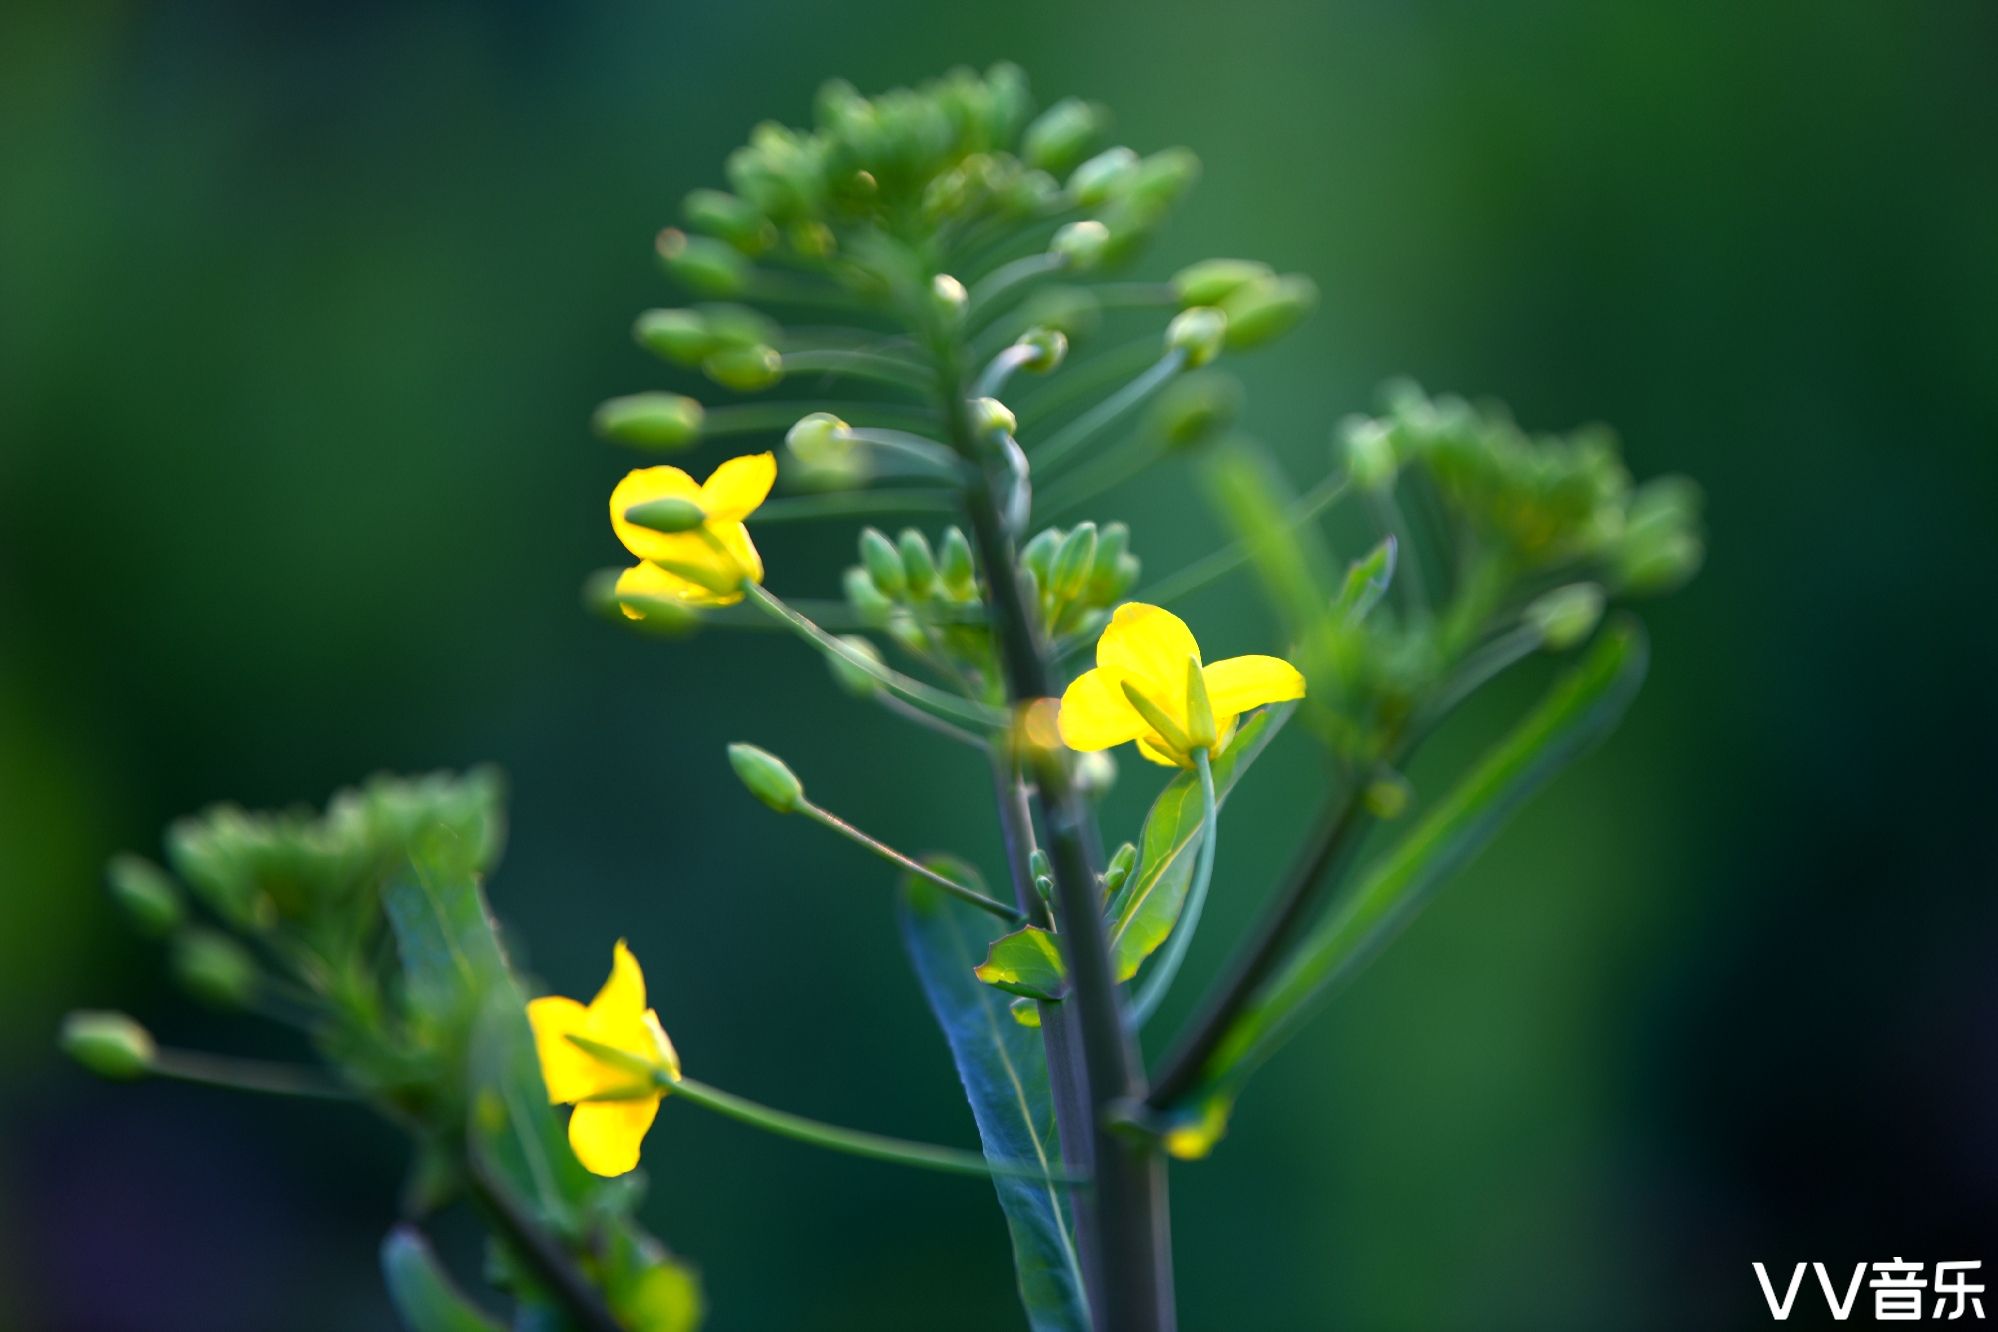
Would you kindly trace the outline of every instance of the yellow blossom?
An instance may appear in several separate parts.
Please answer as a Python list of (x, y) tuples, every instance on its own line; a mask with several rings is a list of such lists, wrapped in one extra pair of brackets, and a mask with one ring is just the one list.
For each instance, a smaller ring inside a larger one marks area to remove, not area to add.
[[(667, 600), (693, 606), (723, 606), (740, 600), (742, 580), (761, 582), (765, 570), (743, 522), (767, 497), (777, 472), (772, 452), (734, 458), (720, 464), (703, 484), (678, 467), (662, 465), (632, 470), (614, 487), (609, 504), (612, 527), (624, 547), (642, 561), (619, 576), (615, 591), (620, 598)], [(699, 511), (700, 522), (685, 532), (662, 532), (631, 522), (625, 513), (637, 505), (666, 499), (684, 501)], [(622, 609), (629, 618), (643, 618), (643, 611), (623, 602)]]
[[(626, 1173), (638, 1165), (641, 1143), (652, 1123), (664, 1093), (656, 1075), (679, 1081), (679, 1058), (653, 1010), (646, 1007), (644, 975), (624, 940), (616, 943), (611, 974), (589, 1006), (559, 995), (535, 999), (526, 1007), (550, 1104), (574, 1104), (567, 1134), (578, 1160), (591, 1172), (609, 1177)], [(569, 1038), (574, 1036), (617, 1053), (617, 1059), (582, 1047)]]
[(1097, 752), (1134, 740), (1146, 759), (1170, 766), (1191, 767), (1198, 748), (1216, 754), (1232, 735), (1239, 715), (1261, 705), (1304, 697), (1306, 681), (1293, 665), (1277, 657), (1260, 655), (1238, 656), (1203, 666), (1198, 645), (1184, 621), (1160, 607), (1139, 603), (1120, 605), (1098, 641), (1095, 668), (1078, 677), (1062, 696), (1058, 724), (1063, 741), (1072, 749)]

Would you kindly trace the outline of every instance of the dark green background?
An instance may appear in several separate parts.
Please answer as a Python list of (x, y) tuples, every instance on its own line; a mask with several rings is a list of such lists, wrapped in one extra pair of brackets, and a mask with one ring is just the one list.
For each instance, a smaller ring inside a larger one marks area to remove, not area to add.
[[(1998, 1259), (1998, 970), (1993, 967), (1993, 496), (1998, 417), (1998, 12), (1983, 4), (936, 4), (11, 4), (0, 28), (0, 1325), (95, 1332), (386, 1327), (372, 1251), (392, 1212), (400, 1143), (362, 1117), (160, 1086), (104, 1088), (50, 1054), (58, 1014), (76, 1004), (132, 1007), (176, 1042), (284, 1049), (176, 1001), (98, 891), (100, 861), (208, 800), (311, 801), (364, 772), (500, 761), (514, 785), (514, 842), (492, 894), (540, 975), (585, 994), (629, 934), (690, 1069), (712, 1082), (823, 1117), (960, 1142), (971, 1135), (947, 1059), (897, 948), (881, 875), (855, 851), (764, 812), (729, 779), (720, 746), (739, 737), (779, 748), (848, 815), (902, 844), (994, 852), (977, 765), (835, 693), (801, 646), (766, 636), (648, 642), (581, 614), (580, 577), (617, 559), (603, 498), (627, 460), (586, 434), (595, 401), (664, 380), (625, 337), (635, 310), (668, 300), (649, 237), (758, 118), (801, 119), (827, 75), (877, 89), (964, 61), (1019, 60), (1045, 99), (1075, 91), (1110, 102), (1130, 143), (1198, 149), (1206, 180), (1146, 265), (1246, 253), (1316, 276), (1325, 306), (1301, 334), (1248, 363), (1251, 425), (1304, 481), (1326, 467), (1328, 427), (1392, 374), (1510, 400), (1531, 427), (1614, 422), (1639, 473), (1690, 471), (1711, 495), (1712, 556), (1697, 584), (1653, 610), (1655, 673), (1620, 735), (1537, 804), (1255, 1085), (1213, 1160), (1176, 1172), (1179, 1273), (1189, 1329), (1751, 1327), (1766, 1319), (1749, 1262)], [(648, 1150), (654, 1227), (704, 1268), (718, 1328), (1014, 1328), (1001, 1222), (983, 1186), (823, 1157), (668, 1104)], [(1309, 754), (1293, 738), (1239, 796), (1193, 978), (1210, 974), (1311, 807)], [(1161, 573), (1218, 539), (1189, 473), (1161, 468), (1104, 505)], [(759, 537), (781, 593), (830, 592), (849, 532)], [(1235, 584), (1182, 606), (1216, 653), (1268, 649), (1274, 625)], [(1466, 720), (1415, 774), (1430, 781), (1529, 697), (1524, 678)], [(1127, 761), (1112, 820), (1134, 820), (1156, 775)]]

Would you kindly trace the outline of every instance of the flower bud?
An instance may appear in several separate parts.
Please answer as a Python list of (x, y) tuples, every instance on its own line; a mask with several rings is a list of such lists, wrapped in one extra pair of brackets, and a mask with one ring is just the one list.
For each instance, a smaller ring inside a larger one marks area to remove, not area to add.
[(1600, 620), (1605, 607), (1605, 592), (1598, 584), (1583, 582), (1556, 588), (1538, 597), (1526, 606), (1522, 614), (1523, 621), (1539, 630), (1545, 647), (1551, 651), (1564, 651), (1580, 644), (1591, 634)]
[(154, 936), (166, 934), (183, 920), (185, 909), (180, 890), (167, 873), (150, 861), (137, 855), (122, 854), (113, 858), (106, 870), (112, 899), (141, 930)]
[(675, 227), (660, 232), (656, 242), (656, 250), (669, 275), (689, 288), (706, 295), (727, 296), (738, 294), (747, 287), (751, 271), (747, 259), (725, 242), (708, 237), (691, 236)]
[(701, 364), (702, 372), (713, 381), (736, 392), (748, 393), (760, 391), (778, 383), (783, 377), (782, 359), (773, 347), (765, 345), (740, 347), (727, 347), (707, 357)]
[(1232, 350), (1246, 350), (1272, 341), (1298, 324), (1315, 307), (1318, 292), (1309, 278), (1294, 274), (1248, 282), (1223, 301), (1221, 307), (1228, 316), (1227, 345)]
[(1166, 336), (1166, 348), (1185, 353), (1185, 365), (1189, 368), (1198, 368), (1211, 362), (1220, 352), (1228, 333), (1229, 319), (1220, 309), (1208, 306), (1197, 306), (1181, 312), (1169, 324)]
[(810, 466), (838, 466), (845, 462), (852, 449), (848, 423), (829, 412), (813, 412), (799, 419), (786, 433), (786, 444), (797, 459)]
[(968, 301), (968, 294), (960, 281), (950, 274), (938, 274), (931, 281), (931, 299), (937, 311), (948, 326), (955, 327), (962, 321)]
[(698, 366), (702, 360), (716, 349), (716, 339), (705, 318), (695, 310), (662, 308), (644, 311), (634, 323), (633, 336), (639, 344), (668, 362), (689, 367)]
[(1085, 208), (1094, 208), (1107, 201), (1126, 186), (1134, 177), (1139, 161), (1138, 155), (1130, 147), (1118, 146), (1103, 151), (1079, 165), (1067, 180), (1067, 191), (1076, 203)]
[(1072, 97), (1053, 104), (1027, 127), (1022, 140), (1021, 157), (1030, 165), (1055, 173), (1065, 172), (1077, 164), (1105, 126), (1107, 117), (1102, 108)]
[(64, 1053), (97, 1075), (113, 1080), (133, 1080), (146, 1076), (156, 1052), (156, 1047), (148, 1031), (129, 1016), (117, 1012), (93, 1010), (78, 1010), (65, 1015), (58, 1042)]
[(1218, 305), (1245, 285), (1274, 276), (1272, 268), (1260, 261), (1216, 258), (1200, 262), (1183, 269), (1172, 278), (1171, 283), (1176, 296), (1183, 308)]
[(728, 757), (737, 776), (751, 793), (773, 810), (784, 814), (796, 810), (803, 799), (802, 784), (788, 766), (766, 750), (744, 743), (735, 743), (728, 746)]
[(1060, 330), (1046, 327), (1036, 327), (1023, 334), (1016, 344), (1029, 350), (1034, 354), (1021, 363), (1023, 369), (1036, 373), (1049, 373), (1058, 368), (1065, 358), (1069, 340)]
[(907, 575), (897, 548), (881, 531), (868, 526), (860, 533), (859, 548), (863, 564), (874, 587), (884, 596), (891, 599), (899, 599), (907, 590)]
[(1218, 741), (1218, 729), (1201, 664), (1196, 658), (1187, 661), (1186, 705), (1186, 736), (1194, 748), (1211, 750)]
[(1393, 485), (1398, 469), (1398, 462), (1392, 436), (1384, 423), (1366, 417), (1351, 417), (1342, 427), (1342, 442), (1346, 468), (1354, 483), (1366, 490), (1383, 491)]
[(1362, 793), (1362, 804), (1371, 816), (1382, 821), (1392, 821), (1404, 814), (1413, 800), (1413, 791), (1406, 778), (1390, 770), (1384, 770), (1368, 782)]
[(973, 430), (981, 436), (997, 433), (1012, 435), (1017, 428), (1017, 419), (1012, 411), (998, 399), (987, 397), (972, 400), (968, 405), (969, 422)]
[(1110, 233), (1105, 224), (1094, 219), (1085, 219), (1064, 226), (1056, 232), (1049, 245), (1049, 252), (1061, 258), (1068, 267), (1078, 272), (1087, 272), (1101, 263), (1110, 241)]
[(690, 226), (726, 241), (743, 253), (753, 255), (768, 249), (775, 240), (775, 229), (766, 217), (753, 205), (727, 192), (711, 189), (695, 189), (684, 199), (682, 212)]
[(678, 497), (668, 497), (632, 505), (623, 512), (627, 521), (654, 531), (671, 534), (691, 531), (701, 527), (706, 520), (706, 513), (697, 502)]
[(1145, 157), (1137, 167), (1126, 192), (1126, 199), (1134, 207), (1152, 213), (1162, 212), (1176, 202), (1200, 176), (1199, 158), (1189, 149), (1179, 147), (1166, 149)]
[(1043, 849), (1037, 847), (1030, 850), (1028, 866), (1031, 878), (1044, 878), (1052, 876), (1052, 867), (1050, 858)]
[(961, 530), (953, 526), (944, 531), (939, 557), (939, 576), (945, 592), (955, 599), (968, 600), (976, 593), (975, 563), (967, 539)]
[(1118, 579), (1118, 565), (1128, 557), (1130, 534), (1128, 526), (1120, 521), (1104, 525), (1100, 530), (1088, 579), (1087, 590), (1091, 601), (1098, 605), (1106, 605), (1114, 598), (1111, 591)]
[(885, 624), (895, 604), (876, 587), (867, 569), (859, 566), (847, 568), (843, 578), (843, 586), (848, 601), (863, 624), (878, 628)]
[(829, 257), (836, 248), (836, 237), (830, 228), (822, 221), (815, 219), (805, 219), (793, 223), (787, 233), (787, 238), (793, 251), (806, 258), (823, 259)]
[(254, 998), (261, 979), (257, 964), (245, 948), (230, 937), (212, 930), (195, 928), (183, 931), (174, 939), (171, 964), (176, 979), (193, 996), (218, 1008), (235, 1009), (247, 1006)]
[(919, 656), (927, 653), (931, 646), (927, 629), (915, 616), (899, 607), (890, 613), (885, 629), (891, 639), (910, 653)]
[(1059, 529), (1047, 527), (1032, 537), (1020, 551), (1019, 560), (1022, 567), (1033, 575), (1039, 588), (1046, 589), (1052, 587), (1052, 573), (1054, 558), (1060, 547), (1063, 535)]
[(1113, 896), (1122, 888), (1137, 863), (1137, 847), (1128, 841), (1118, 847), (1109, 860), (1102, 877), (1106, 897)]
[(593, 418), (593, 426), (599, 435), (628, 446), (664, 451), (678, 451), (689, 447), (698, 439), (704, 414), (703, 406), (694, 399), (666, 392), (648, 392), (609, 399), (599, 406)]
[(703, 306), (698, 311), (713, 340), (710, 353), (729, 348), (751, 348), (773, 344), (781, 337), (782, 328), (777, 322), (752, 307), (731, 303), (714, 303)]
[(1082, 592), (1093, 568), (1098, 546), (1098, 530), (1094, 522), (1084, 522), (1079, 524), (1063, 538), (1052, 560), (1048, 584), (1052, 595), (1058, 600), (1070, 600)]
[(1243, 394), (1241, 382), (1224, 371), (1212, 368), (1178, 377), (1164, 388), (1152, 412), (1153, 425), (1173, 448), (1185, 450), (1206, 442), (1233, 424), (1240, 410)]
[[(881, 691), (882, 685), (878, 676), (853, 661), (850, 656), (835, 652), (827, 652), (827, 660), (834, 680), (843, 691), (857, 697), (870, 697)], [(880, 654), (871, 641), (858, 635), (842, 635), (838, 640), (847, 647), (852, 655), (863, 657), (877, 666), (885, 666)]]
[(915, 596), (927, 596), (937, 583), (938, 572), (934, 554), (925, 536), (917, 529), (909, 528), (902, 531), (898, 540), (900, 559), (909, 589)]

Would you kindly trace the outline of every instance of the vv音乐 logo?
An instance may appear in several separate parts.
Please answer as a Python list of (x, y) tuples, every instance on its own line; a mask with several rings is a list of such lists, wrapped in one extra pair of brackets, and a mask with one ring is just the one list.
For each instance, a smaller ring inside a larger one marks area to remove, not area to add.
[[(1949, 1321), (1986, 1318), (1981, 1296), (1986, 1287), (1969, 1279), (1981, 1268), (1981, 1261), (1944, 1261), (1933, 1264), (1933, 1279), (1925, 1276), (1928, 1264), (1905, 1261), (1898, 1256), (1891, 1261), (1857, 1264), (1842, 1289), (1824, 1263), (1809, 1263), (1834, 1321), (1844, 1321), (1852, 1315), (1864, 1283), (1873, 1291), (1873, 1318), (1877, 1321)], [(1751, 1264), (1773, 1319), (1786, 1322), (1797, 1308), (1807, 1264), (1796, 1263), (1780, 1296), (1764, 1263)], [(1864, 1282), (1869, 1266), (1875, 1275), (1871, 1282)]]

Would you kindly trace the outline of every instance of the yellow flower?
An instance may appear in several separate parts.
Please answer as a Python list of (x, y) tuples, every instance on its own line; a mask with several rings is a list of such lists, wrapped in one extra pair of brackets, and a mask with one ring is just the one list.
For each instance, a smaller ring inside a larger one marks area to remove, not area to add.
[[(613, 490), (609, 506), (612, 525), (622, 545), (642, 562), (621, 574), (616, 586), (617, 596), (667, 600), (694, 606), (723, 606), (741, 600), (741, 580), (762, 581), (764, 569), (743, 522), (767, 497), (777, 472), (773, 453), (733, 458), (719, 465), (705, 483), (696, 483), (687, 472), (668, 465), (631, 470)], [(630, 522), (625, 515), (635, 505), (667, 499), (684, 501), (699, 510), (700, 522), (685, 532), (662, 532)], [(643, 618), (643, 612), (624, 603), (623, 611), (629, 618)]]
[[(644, 978), (638, 963), (624, 941), (616, 943), (610, 978), (587, 1007), (568, 997), (552, 996), (532, 1000), (526, 1007), (550, 1104), (574, 1103), (567, 1136), (578, 1159), (591, 1172), (609, 1177), (626, 1173), (638, 1165), (641, 1143), (652, 1123), (664, 1093), (655, 1075), (662, 1072), (670, 1082), (680, 1079), (679, 1058), (653, 1010), (646, 1007)], [(616, 1059), (579, 1047), (572, 1035), (617, 1052)]]
[(1062, 696), (1058, 724), (1062, 740), (1072, 749), (1094, 752), (1135, 740), (1145, 758), (1171, 766), (1191, 767), (1196, 749), (1217, 753), (1232, 735), (1239, 715), (1261, 705), (1304, 697), (1305, 681), (1295, 667), (1280, 658), (1260, 655), (1239, 656), (1203, 666), (1198, 645), (1185, 623), (1165, 609), (1141, 603), (1120, 605), (1098, 641), (1096, 668), (1078, 677)]

